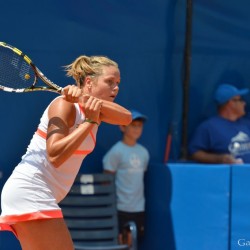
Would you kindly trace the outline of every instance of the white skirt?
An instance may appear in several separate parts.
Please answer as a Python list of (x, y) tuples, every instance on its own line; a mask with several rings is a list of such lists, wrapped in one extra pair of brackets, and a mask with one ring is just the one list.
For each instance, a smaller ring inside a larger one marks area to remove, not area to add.
[(45, 181), (41, 177), (41, 175), (37, 173), (36, 169), (29, 168), (29, 171), (20, 171), (23, 170), (27, 170), (24, 166), (24, 168), (18, 166), (13, 172), (5, 184), (2, 190), (1, 199), (1, 204), (2, 212), (0, 218), (0, 230), (11, 230), (10, 225), (23, 221), (36, 220), (42, 219), (57, 218), (62, 218), (63, 216), (60, 208), (57, 203), (55, 198), (52, 192)]

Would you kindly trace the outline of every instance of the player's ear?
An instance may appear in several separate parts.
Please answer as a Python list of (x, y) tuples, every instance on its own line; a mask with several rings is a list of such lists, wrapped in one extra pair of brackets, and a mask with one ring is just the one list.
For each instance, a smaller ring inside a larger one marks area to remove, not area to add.
[(92, 80), (90, 76), (86, 76), (85, 80), (85, 84), (88, 89), (91, 89), (92, 87)]

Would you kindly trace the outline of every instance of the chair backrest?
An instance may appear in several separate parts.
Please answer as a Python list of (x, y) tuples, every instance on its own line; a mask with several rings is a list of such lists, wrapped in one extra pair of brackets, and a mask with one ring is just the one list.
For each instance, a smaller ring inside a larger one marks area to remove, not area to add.
[(70, 191), (63, 201), (61, 201), (60, 206), (62, 209), (64, 217), (72, 237), (74, 244), (79, 244), (89, 246), (107, 246), (118, 245), (118, 225), (117, 216), (116, 199), (114, 179), (114, 175), (110, 174), (93, 174), (89, 175), (83, 174), (79, 174), (76, 179)]

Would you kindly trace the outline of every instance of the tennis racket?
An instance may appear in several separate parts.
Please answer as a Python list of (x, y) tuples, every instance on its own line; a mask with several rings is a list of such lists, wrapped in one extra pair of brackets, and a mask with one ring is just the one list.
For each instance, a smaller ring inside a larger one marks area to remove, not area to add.
[[(62, 88), (54, 83), (45, 76), (34, 64), (28, 56), (18, 49), (10, 45), (9, 45), (4, 42), (0, 42), (0, 90), (11, 92), (21, 93), (25, 92), (42, 91), (48, 91), (58, 93), (62, 93)], [(37, 83), (40, 78), (47, 86), (37, 86)]]

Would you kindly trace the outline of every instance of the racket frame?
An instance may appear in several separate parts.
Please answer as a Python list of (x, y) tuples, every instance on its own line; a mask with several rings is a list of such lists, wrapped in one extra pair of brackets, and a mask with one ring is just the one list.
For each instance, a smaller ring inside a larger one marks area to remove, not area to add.
[[(31, 86), (30, 87), (18, 89), (12, 88), (7, 87), (0, 85), (0, 90), (3, 90), (9, 92), (13, 92), (20, 93), (38, 91), (47, 91), (54, 92), (60, 94), (62, 93), (62, 87), (59, 86), (47, 78), (35, 65), (29, 57), (20, 50), (4, 42), (0, 42), (0, 46), (4, 47), (11, 50), (19, 56), (23, 58), (31, 67), (34, 72), (35, 76), (35, 80)], [(38, 83), (38, 78), (39, 78), (48, 86), (36, 86), (37, 81)]]

